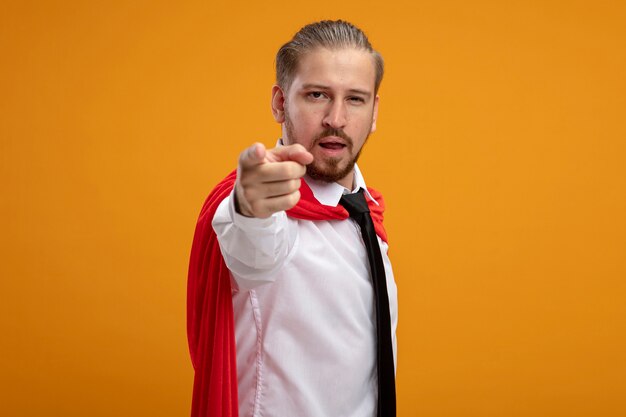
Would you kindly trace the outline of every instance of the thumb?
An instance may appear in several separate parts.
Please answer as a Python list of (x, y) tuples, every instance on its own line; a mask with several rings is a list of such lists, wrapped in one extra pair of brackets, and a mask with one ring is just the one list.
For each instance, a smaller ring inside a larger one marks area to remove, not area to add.
[(291, 145), (279, 146), (268, 151), (267, 158), (268, 160), (276, 162), (283, 161), (293, 161), (298, 163), (302, 165), (306, 165), (310, 164), (313, 160), (313, 155), (305, 149), (302, 145), (298, 144), (293, 144)]
[(250, 168), (254, 166), (258, 165), (264, 162), (266, 153), (266, 149), (264, 145), (257, 142), (252, 145), (244, 150), (240, 155), (239, 159), (239, 163), (242, 168)]

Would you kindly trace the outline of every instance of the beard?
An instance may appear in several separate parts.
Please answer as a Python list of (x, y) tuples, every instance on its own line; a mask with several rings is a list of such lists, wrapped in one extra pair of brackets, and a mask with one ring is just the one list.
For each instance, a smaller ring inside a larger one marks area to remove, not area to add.
[[(339, 181), (344, 178), (352, 172), (356, 163), (359, 159), (362, 148), (361, 149), (342, 166), (342, 158), (336, 158), (332, 157), (326, 158), (322, 161), (315, 159), (306, 168), (307, 174), (313, 179), (330, 183)], [(341, 129), (326, 128), (312, 140), (310, 147), (306, 150), (310, 152), (318, 145), (320, 140), (329, 136), (335, 136), (344, 139), (349, 155), (352, 155), (354, 141)], [(294, 126), (285, 108), (285, 127), (290, 143), (301, 143), (295, 135)], [(362, 146), (364, 146), (370, 134), (368, 134)]]

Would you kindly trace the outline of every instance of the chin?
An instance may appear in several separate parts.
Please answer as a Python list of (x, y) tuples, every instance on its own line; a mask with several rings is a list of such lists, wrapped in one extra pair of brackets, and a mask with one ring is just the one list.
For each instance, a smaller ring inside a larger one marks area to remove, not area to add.
[(344, 178), (352, 172), (354, 168), (355, 161), (348, 162), (344, 166), (341, 159), (329, 159), (323, 166), (313, 163), (307, 166), (307, 174), (313, 179), (331, 183), (333, 182), (337, 182)]

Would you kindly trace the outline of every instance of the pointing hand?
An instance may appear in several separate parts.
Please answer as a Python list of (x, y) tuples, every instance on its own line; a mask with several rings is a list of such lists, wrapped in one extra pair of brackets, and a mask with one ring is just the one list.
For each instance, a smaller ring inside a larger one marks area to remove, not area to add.
[(287, 210), (295, 206), (300, 198), (300, 178), (306, 173), (306, 166), (313, 161), (313, 156), (300, 144), (281, 146), (269, 150), (259, 143), (255, 143), (240, 154), (235, 187), (235, 206), (238, 213), (249, 217), (266, 218), (279, 211)]

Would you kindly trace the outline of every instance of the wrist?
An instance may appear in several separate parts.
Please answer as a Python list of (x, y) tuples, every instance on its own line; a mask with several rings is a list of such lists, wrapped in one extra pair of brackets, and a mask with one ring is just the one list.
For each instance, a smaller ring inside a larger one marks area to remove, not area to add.
[(235, 189), (233, 195), (233, 200), (235, 212), (240, 215), (247, 217), (254, 217), (251, 212), (247, 210), (243, 210), (239, 200), (241, 200), (238, 194), (239, 194), (239, 188), (235, 184)]

